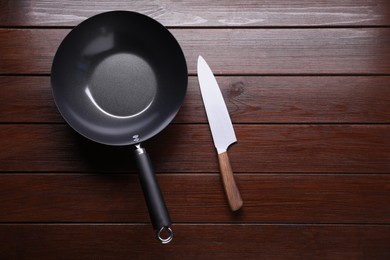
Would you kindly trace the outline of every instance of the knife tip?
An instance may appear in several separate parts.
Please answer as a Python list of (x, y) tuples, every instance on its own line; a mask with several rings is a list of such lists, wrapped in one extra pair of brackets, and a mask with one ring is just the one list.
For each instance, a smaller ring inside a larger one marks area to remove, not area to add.
[(198, 56), (197, 65), (197, 69), (198, 73), (200, 70), (202, 65), (200, 64), (204, 63), (205, 63), (205, 62), (204, 58), (200, 55)]

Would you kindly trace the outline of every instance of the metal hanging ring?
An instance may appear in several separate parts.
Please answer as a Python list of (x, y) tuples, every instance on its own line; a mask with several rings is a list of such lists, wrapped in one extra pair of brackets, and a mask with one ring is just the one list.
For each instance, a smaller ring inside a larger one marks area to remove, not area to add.
[[(157, 238), (159, 239), (162, 244), (167, 244), (172, 241), (173, 237), (173, 232), (171, 228), (165, 226), (161, 228), (157, 233)], [(165, 229), (168, 233), (168, 237), (164, 238), (162, 237), (162, 233)]]

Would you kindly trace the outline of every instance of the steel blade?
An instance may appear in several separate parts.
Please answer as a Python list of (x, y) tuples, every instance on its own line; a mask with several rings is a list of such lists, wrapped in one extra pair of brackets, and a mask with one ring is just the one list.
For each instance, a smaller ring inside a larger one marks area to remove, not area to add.
[(225, 152), (231, 144), (237, 141), (232, 123), (224, 100), (216, 79), (213, 73), (203, 57), (199, 56), (198, 59), (197, 70), (199, 83), (203, 101), (205, 108), (211, 131), (215, 147), (216, 147), (218, 154)]

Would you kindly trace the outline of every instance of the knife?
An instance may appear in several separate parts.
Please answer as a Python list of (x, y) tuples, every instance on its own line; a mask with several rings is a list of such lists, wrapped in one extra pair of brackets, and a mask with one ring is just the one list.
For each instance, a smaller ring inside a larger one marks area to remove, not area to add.
[(214, 143), (217, 151), (220, 170), (226, 195), (232, 212), (242, 208), (243, 202), (234, 178), (232, 169), (227, 152), (228, 147), (237, 141), (231, 120), (225, 103), (217, 82), (213, 73), (207, 63), (202, 56), (199, 56), (197, 65), (198, 79), (202, 96)]

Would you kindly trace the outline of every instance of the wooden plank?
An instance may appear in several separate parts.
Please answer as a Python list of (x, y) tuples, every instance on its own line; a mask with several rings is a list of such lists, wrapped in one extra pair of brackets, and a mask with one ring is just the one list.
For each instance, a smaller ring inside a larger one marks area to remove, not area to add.
[(24, 225), (2, 224), (0, 228), (0, 252), (3, 257), (9, 259), (52, 259), (60, 257), (66, 259), (111, 259), (114, 255), (116, 259), (259, 259), (259, 257), (266, 259), (388, 259), (390, 255), (388, 248), (390, 241), (390, 226), (360, 225), (225, 225), (174, 225), (175, 237), (172, 243), (168, 245), (162, 245), (155, 241), (153, 232), (149, 226), (127, 224), (115, 225), (111, 224), (91, 225), (66, 224), (46, 225)]
[[(235, 125), (238, 142), (229, 149), (233, 169), (237, 172), (354, 172), (363, 173), (367, 172), (386, 173), (390, 172), (390, 137), (388, 124), (374, 125), (287, 125), (283, 124), (269, 125), (244, 125)], [(96, 171), (123, 172), (133, 171), (132, 147), (114, 147), (97, 144), (84, 138), (77, 134), (68, 125), (0, 124), (0, 171), (42, 171), (46, 172), (67, 171), (83, 171), (92, 172)], [(145, 144), (158, 172), (219, 172), (216, 157), (208, 125), (204, 124), (178, 124), (170, 126), (157, 136)]]
[(51, 65), (55, 52), (63, 38), (64, 38), (68, 31), (62, 30), (58, 31), (39, 29), (24, 30), (14, 29), (0, 29), (0, 55), (2, 58), (0, 64), (0, 74), (24, 74), (28, 73), (37, 74), (41, 73), (46, 74), (50, 72)]
[(120, 0), (110, 1), (109, 4), (105, 1), (84, 2), (76, 1), (67, 1), (55, 2), (42, 0), (38, 1), (19, 0), (15, 1), (1, 1), (0, 10), (0, 26), (73, 26), (91, 16), (102, 12), (114, 10), (130, 10), (145, 14), (159, 21), (167, 26), (285, 26), (336, 26), (389, 25), (389, 11), (390, 7), (387, 0), (372, 0), (316, 1), (308, 0), (304, 1), (296, 0), (288, 1), (278, 0), (262, 2), (250, 0), (238, 1), (209, 1), (205, 0), (195, 1), (177, 1), (167, 0), (159, 1), (155, 0), (146, 2), (140, 0), (130, 1)]
[[(233, 213), (229, 210), (222, 186), (220, 176), (216, 174), (157, 174), (173, 223), (205, 222), (222, 223), (332, 223), (370, 223), (385, 224), (390, 222), (390, 174), (240, 174), (236, 177), (244, 202), (243, 208), (238, 213)], [(1, 222), (149, 222), (149, 218), (137, 176), (133, 174), (125, 175), (104, 173), (100, 174), (0, 174), (0, 188)]]
[[(357, 76), (293, 77), (272, 77), (243, 76), (239, 77), (221, 77), (217, 78), (231, 116), (234, 123), (385, 123), (390, 122), (390, 77), (386, 76)], [(65, 123), (56, 108), (51, 93), (50, 78), (46, 76), (32, 77), (18, 76), (14, 77), (0, 76), (0, 123), (18, 123), (22, 122), (39, 123)], [(203, 123), (207, 122), (200, 94), (197, 77), (190, 76), (187, 97), (174, 123)]]
[(50, 77), (28, 77), (24, 76), (12, 77), (0, 77), (0, 122), (16, 123), (19, 122), (43, 122), (50, 123), (65, 122), (62, 118), (55, 105), (52, 95), (50, 81)]
[[(230, 29), (172, 29), (171, 31), (178, 40), (182, 47), (186, 57), (190, 74), (196, 73), (196, 62), (198, 55), (204, 56), (213, 70), (217, 74), (258, 74), (360, 74), (390, 74), (390, 54), (388, 46), (390, 45), (390, 28), (346, 28), (342, 29), (245, 29), (238, 30)], [(0, 55), (2, 59), (0, 66), (0, 74), (50, 74), (52, 59), (58, 46), (69, 30), (65, 29), (0, 29)]]

